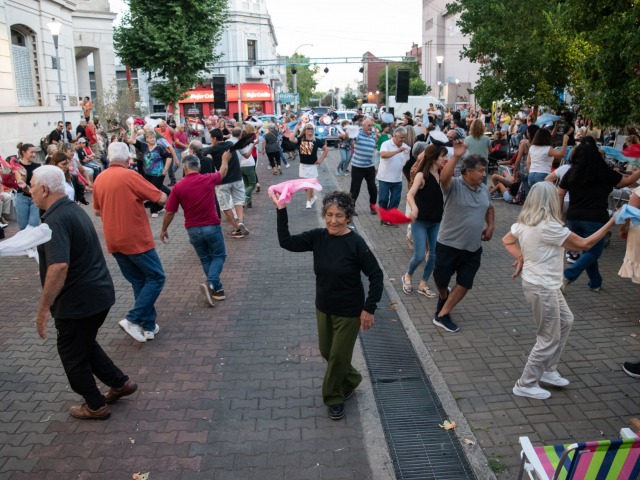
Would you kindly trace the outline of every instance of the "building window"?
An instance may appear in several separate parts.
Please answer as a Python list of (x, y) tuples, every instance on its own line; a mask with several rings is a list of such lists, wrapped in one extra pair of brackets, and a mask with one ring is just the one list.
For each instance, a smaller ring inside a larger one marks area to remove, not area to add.
[(257, 41), (255, 40), (247, 40), (247, 44), (248, 64), (250, 66), (254, 66), (256, 65), (257, 55)]
[(26, 27), (20, 26), (13, 26), (11, 29), (11, 36), (13, 65), (17, 97), (19, 106), (41, 106), (40, 83), (40, 79), (36, 51), (36, 37), (34, 32)]

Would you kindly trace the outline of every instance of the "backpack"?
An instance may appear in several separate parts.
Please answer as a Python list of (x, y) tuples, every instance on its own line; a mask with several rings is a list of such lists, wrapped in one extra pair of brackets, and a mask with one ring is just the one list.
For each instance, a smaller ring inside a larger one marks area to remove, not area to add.
[(40, 147), (42, 152), (46, 153), (48, 147), (51, 143), (51, 134), (47, 134), (44, 138), (41, 138), (40, 143)]

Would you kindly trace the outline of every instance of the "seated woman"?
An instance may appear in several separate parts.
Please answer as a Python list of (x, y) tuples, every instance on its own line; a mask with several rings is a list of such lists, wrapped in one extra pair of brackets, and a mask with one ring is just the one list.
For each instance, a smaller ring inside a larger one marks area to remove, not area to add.
[(92, 183), (102, 170), (102, 166), (95, 159), (95, 155), (88, 145), (86, 138), (82, 137), (78, 139), (76, 150), (79, 162), (87, 172), (90, 177), (89, 179)]
[[(497, 199), (501, 198), (510, 203), (513, 201), (519, 190), (522, 181), (520, 172), (516, 172), (514, 176), (509, 179), (505, 177), (501, 177), (495, 174), (492, 176), (493, 186), (490, 190), (493, 199)], [(498, 176), (501, 180), (493, 179)]]

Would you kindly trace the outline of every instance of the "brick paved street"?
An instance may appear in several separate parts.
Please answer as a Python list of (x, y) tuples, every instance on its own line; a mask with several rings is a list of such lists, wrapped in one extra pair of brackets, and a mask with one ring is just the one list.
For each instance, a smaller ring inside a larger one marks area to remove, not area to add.
[[(85, 423), (68, 417), (68, 408), (79, 400), (69, 388), (56, 351), (53, 326), (46, 341), (39, 340), (32, 322), (40, 292), (36, 263), (26, 258), (0, 258), (0, 474), (1, 479), (126, 479), (136, 472), (150, 472), (150, 480), (183, 478), (224, 479), (350, 479), (387, 478), (387, 470), (376, 464), (372, 449), (377, 413), (363, 412), (367, 386), (347, 404), (347, 418), (340, 422), (329, 421), (319, 393), (324, 367), (318, 351), (313, 302), (314, 280), (310, 255), (287, 253), (277, 245), (274, 210), (265, 191), (269, 184), (297, 177), (298, 161), (280, 177), (272, 177), (262, 158), (258, 170), (262, 186), (245, 218), (252, 235), (241, 240), (227, 239), (227, 260), (222, 278), (228, 298), (213, 309), (205, 305), (197, 289), (205, 277), (178, 215), (170, 228), (170, 243), (157, 245), (168, 279), (157, 305), (161, 330), (154, 341), (139, 346), (115, 325), (131, 306), (132, 292), (110, 255), (106, 258), (116, 286), (117, 301), (99, 334), (99, 341), (117, 364), (140, 385), (138, 393), (113, 405), (110, 421)], [(399, 299), (398, 312), (415, 326), (420, 338), (488, 459), (510, 468), (498, 475), (498, 479), (514, 479), (518, 462), (518, 435), (529, 435), (534, 442), (555, 443), (615, 437), (631, 416), (639, 416), (640, 383), (622, 373), (621, 362), (640, 358), (640, 300), (632, 284), (617, 277), (625, 246), (615, 236), (600, 262), (605, 285), (599, 294), (588, 291), (585, 276), (569, 287), (567, 298), (576, 320), (559, 369), (572, 383), (567, 389), (553, 389), (551, 399), (543, 402), (514, 397), (510, 390), (520, 374), (535, 338), (532, 318), (524, 301), (519, 281), (511, 281), (512, 265), (500, 242), (520, 208), (495, 201), (497, 223), (494, 239), (484, 246), (483, 264), (473, 289), (453, 314), (462, 331), (457, 334), (442, 334), (431, 322), (436, 300), (402, 293), (401, 280), (410, 256), (403, 228), (382, 227), (377, 218), (362, 213), (354, 223), (370, 242), (385, 271), (391, 299)], [(319, 204), (306, 211), (302, 193), (295, 197), (289, 209), (292, 233), (319, 226)], [(332, 149), (320, 181), (329, 192), (334, 182), (347, 191), (351, 178), (333, 174), (338, 156)], [(357, 210), (366, 212), (367, 189), (362, 190)], [(156, 239), (162, 219), (151, 219)]]

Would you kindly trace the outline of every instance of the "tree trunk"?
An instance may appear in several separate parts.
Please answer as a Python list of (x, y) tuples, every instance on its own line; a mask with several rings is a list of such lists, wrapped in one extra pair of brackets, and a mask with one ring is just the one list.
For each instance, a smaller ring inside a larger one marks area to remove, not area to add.
[(172, 105), (172, 111), (174, 119), (176, 123), (178, 126), (181, 122), (179, 105), (178, 100), (174, 100), (173, 104)]

